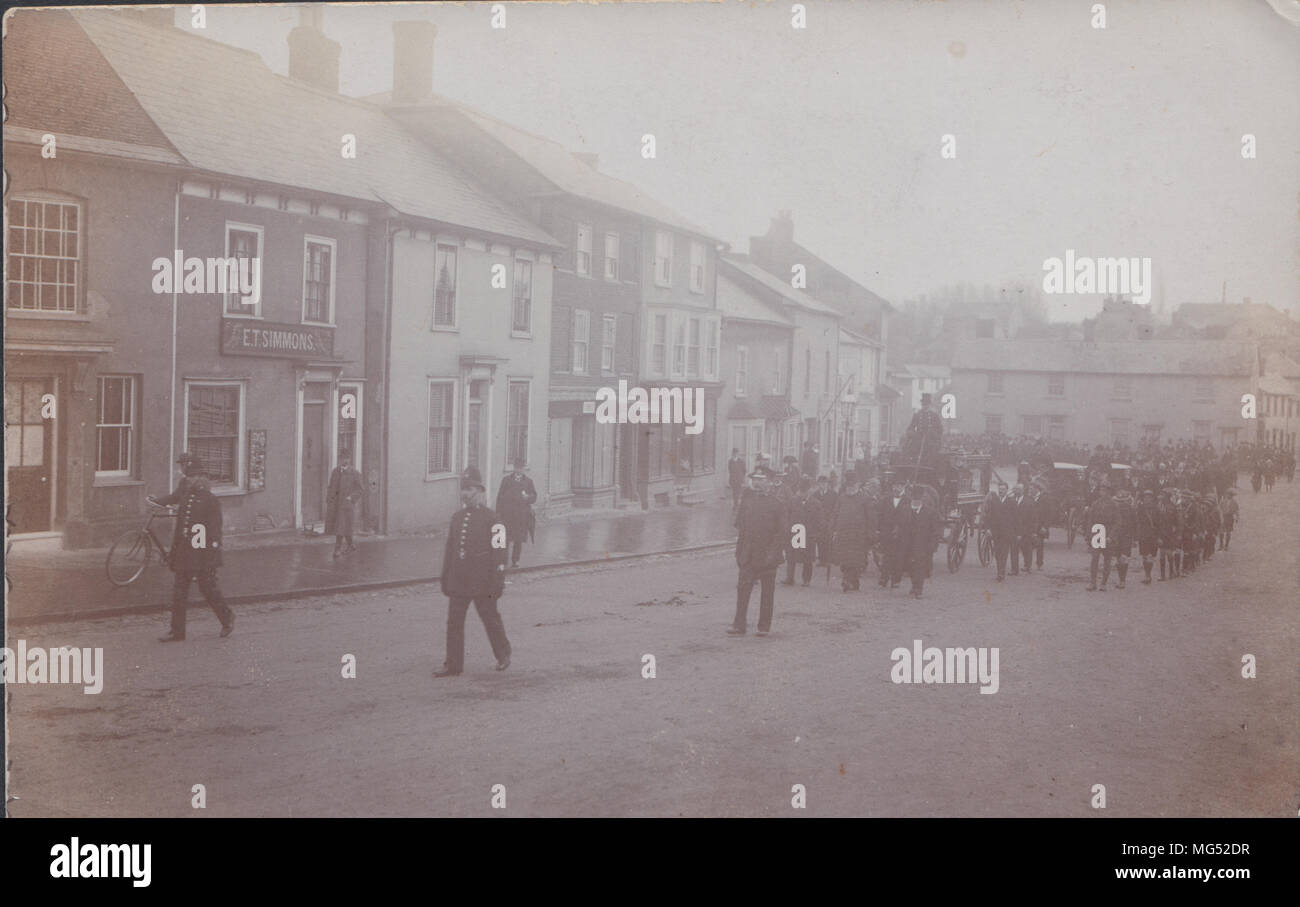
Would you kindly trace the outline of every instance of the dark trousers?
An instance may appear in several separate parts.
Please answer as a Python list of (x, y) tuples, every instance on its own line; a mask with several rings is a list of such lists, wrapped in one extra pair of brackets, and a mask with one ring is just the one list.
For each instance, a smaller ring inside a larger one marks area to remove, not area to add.
[(807, 584), (811, 583), (814, 567), (814, 551), (810, 548), (788, 550), (786, 554), (786, 584), (793, 584), (796, 564), (802, 564), (802, 583)]
[(1044, 562), (1044, 556), (1045, 540), (1041, 532), (1035, 536), (1033, 543), (1033, 548), (1036, 558), (1036, 567), (1041, 570)]
[(841, 565), (842, 588), (855, 590), (860, 589), (860, 579), (863, 568), (856, 566), (847, 566)]
[(1018, 537), (1018, 545), (1021, 557), (1023, 558), (1023, 571), (1028, 572), (1032, 570), (1036, 536), (1026, 535)]
[(747, 629), (747, 611), (753, 587), (757, 581), (760, 586), (760, 609), (758, 623), (758, 631), (770, 631), (774, 608), (774, 599), (777, 567), (760, 570), (748, 567), (740, 567), (737, 589), (737, 605), (733, 628), (741, 630)]
[(200, 571), (176, 572), (174, 581), (171, 614), (171, 629), (176, 635), (184, 636), (186, 627), (186, 606), (191, 582), (196, 580), (203, 596), (225, 628), (233, 621), (233, 613), (225, 603), (217, 582), (216, 567), (211, 567)]
[(517, 565), (519, 561), (523, 542), (522, 535), (510, 539), (511, 551), (511, 561), (512, 565)]
[[(1006, 576), (1006, 571), (1008, 555), (1012, 550), (1015, 541), (1013, 537), (994, 535), (993, 544), (998, 579)], [(1011, 563), (1012, 575), (1018, 575), (1017, 559), (1013, 558)]]
[(879, 585), (883, 587), (891, 583), (895, 585), (901, 580), (902, 569), (899, 559), (898, 543), (892, 539), (882, 543)]
[(919, 596), (922, 592), (925, 579), (931, 575), (933, 560), (933, 552), (925, 554), (913, 555), (910, 559), (910, 565), (911, 593)]
[(1090, 570), (1090, 586), (1096, 586), (1099, 562), (1101, 560), (1103, 569), (1101, 584), (1105, 586), (1110, 577), (1114, 555), (1112, 551), (1104, 549), (1093, 548), (1091, 553)]
[(467, 611), (472, 601), (486, 630), (493, 653), (499, 662), (509, 657), (512, 650), (507, 638), (503, 622), (498, 610), (496, 597), (483, 596), (472, 598), (466, 597), (449, 597), (445, 665), (447, 670), (458, 672), (462, 670), (464, 658), (464, 630)]
[(741, 497), (743, 489), (743, 485), (730, 485), (733, 502), (733, 510), (738, 507)]
[(830, 561), (831, 551), (829, 535), (825, 533), (819, 533), (814, 539), (816, 563), (820, 565), (825, 565)]

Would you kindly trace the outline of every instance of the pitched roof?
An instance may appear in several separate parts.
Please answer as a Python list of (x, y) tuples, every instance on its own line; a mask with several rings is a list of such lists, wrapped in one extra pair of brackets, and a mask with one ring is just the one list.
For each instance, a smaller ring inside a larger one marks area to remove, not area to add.
[[(25, 141), (24, 129), (57, 135), (60, 149), (85, 150), (88, 143), (69, 143), (72, 137), (97, 140), (124, 152), (132, 147), (146, 152), (151, 159), (183, 164), (176, 150), (130, 92), (125, 84), (68, 11), (56, 9), (19, 9), (6, 16), (3, 61), (3, 78), (6, 90), (5, 101), (8, 116), (4, 124), (5, 140)], [(55, 60), (76, 60), (76, 67), (50, 65)]]
[(850, 331), (842, 327), (839, 330), (839, 342), (843, 344), (848, 343), (882, 349), (886, 346), (880, 341), (862, 334)]
[[(441, 95), (435, 94), (427, 103), (459, 113), (468, 122), (514, 154), (562, 192), (644, 217), (698, 236), (716, 243), (721, 241), (710, 232), (682, 217), (672, 209), (652, 198), (636, 186), (601, 172), (580, 159), (557, 142), (529, 132)], [(391, 102), (391, 91), (368, 96), (367, 100), (383, 105)]]
[(905, 364), (901, 367), (914, 378), (951, 379), (951, 368), (943, 365), (915, 364)]
[(1250, 344), (1221, 341), (1192, 341), (1170, 340), (1081, 342), (1052, 340), (1008, 340), (985, 339), (961, 342), (954, 350), (952, 370), (1063, 372), (1110, 374), (1160, 374), (1249, 376), (1253, 371), (1254, 349)]
[[(176, 29), (147, 25), (110, 10), (77, 10), (72, 15), (163, 135), (193, 167), (206, 171), (388, 205), (404, 214), (543, 245), (559, 245), (551, 236), (501, 202), (374, 105), (328, 92), (272, 72), (258, 55)], [(340, 138), (347, 133), (357, 137), (357, 158), (347, 159), (340, 154)]]
[(839, 318), (841, 314), (838, 310), (821, 302), (801, 290), (795, 288), (755, 264), (746, 256), (735, 254), (723, 254), (719, 258), (724, 270), (728, 267), (780, 296), (786, 302), (817, 313)]
[(720, 273), (717, 282), (717, 307), (725, 319), (740, 319), (768, 323), (775, 327), (789, 329), (793, 328), (793, 322), (781, 312), (758, 299), (741, 286)]

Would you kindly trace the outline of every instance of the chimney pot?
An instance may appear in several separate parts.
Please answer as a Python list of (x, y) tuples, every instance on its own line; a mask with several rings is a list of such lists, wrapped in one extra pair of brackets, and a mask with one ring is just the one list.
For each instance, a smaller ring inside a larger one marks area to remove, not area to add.
[(392, 100), (396, 103), (418, 103), (431, 100), (433, 92), (433, 54), (437, 28), (433, 23), (423, 20), (405, 20), (392, 23), (394, 39)]
[(325, 36), (321, 28), (323, 10), (319, 8), (308, 8), (301, 11), (300, 24), (290, 31), (288, 36), (289, 52), (289, 76), (336, 95), (339, 90), (339, 61), (341, 45)]

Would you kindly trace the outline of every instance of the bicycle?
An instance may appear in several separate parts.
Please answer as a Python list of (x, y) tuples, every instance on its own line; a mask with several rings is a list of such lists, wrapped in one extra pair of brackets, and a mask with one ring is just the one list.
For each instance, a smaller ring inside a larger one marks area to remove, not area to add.
[(148, 565), (155, 549), (159, 552), (160, 562), (166, 563), (170, 554), (169, 547), (154, 534), (153, 524), (156, 519), (176, 517), (176, 511), (150, 501), (157, 509), (151, 512), (143, 528), (122, 533), (113, 543), (106, 558), (106, 572), (109, 582), (114, 586), (125, 587), (140, 577)]

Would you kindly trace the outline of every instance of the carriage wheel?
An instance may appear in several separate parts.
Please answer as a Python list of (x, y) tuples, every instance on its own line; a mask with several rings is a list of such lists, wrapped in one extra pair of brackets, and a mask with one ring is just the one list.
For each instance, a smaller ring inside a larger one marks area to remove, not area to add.
[(979, 534), (977, 553), (981, 566), (987, 566), (991, 561), (993, 557), (993, 546), (991, 533), (986, 530), (981, 530)]
[(964, 533), (957, 535), (954, 540), (950, 541), (947, 552), (947, 559), (948, 569), (950, 573), (955, 573), (959, 568), (964, 558), (967, 543)]

